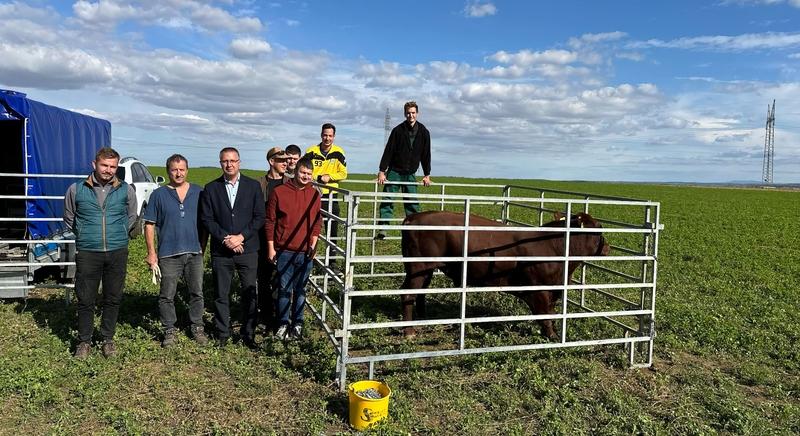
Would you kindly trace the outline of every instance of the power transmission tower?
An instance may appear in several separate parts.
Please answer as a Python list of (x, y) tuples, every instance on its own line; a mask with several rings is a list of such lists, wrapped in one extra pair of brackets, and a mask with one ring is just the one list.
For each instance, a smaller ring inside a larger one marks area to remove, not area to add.
[(764, 152), (762, 170), (762, 182), (769, 184), (773, 184), (773, 171), (774, 149), (774, 135), (775, 113), (775, 100), (773, 100), (772, 107), (768, 105), (766, 127)]
[(390, 114), (388, 106), (386, 109), (385, 118), (385, 130), (383, 144), (384, 145), (387, 143), (389, 134), (390, 134), (391, 128), (391, 121)]

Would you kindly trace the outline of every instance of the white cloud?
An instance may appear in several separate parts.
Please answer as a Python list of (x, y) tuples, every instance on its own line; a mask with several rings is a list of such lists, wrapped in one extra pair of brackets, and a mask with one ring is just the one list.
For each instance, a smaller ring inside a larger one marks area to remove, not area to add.
[(83, 0), (79, 0), (73, 4), (73, 12), (77, 18), (85, 22), (104, 26), (107, 25), (112, 25), (117, 22), (137, 17), (143, 12), (128, 4), (124, 4), (111, 0), (102, 0), (95, 3)]
[(246, 59), (255, 58), (263, 54), (271, 52), (272, 49), (269, 43), (263, 40), (254, 38), (241, 38), (233, 40), (230, 44), (229, 50), (234, 57), (242, 59)]
[(588, 45), (617, 41), (628, 37), (627, 33), (620, 31), (612, 31), (614, 32), (609, 32), (589, 34), (584, 34), (579, 37), (570, 38), (568, 42), (569, 47), (578, 48)]
[(290, 27), (296, 27), (300, 25), (301, 24), (300, 21), (292, 19), (286, 19), (285, 22), (286, 25)]
[(566, 50), (548, 50), (540, 52), (533, 52), (529, 50), (522, 50), (516, 53), (510, 53), (503, 51), (497, 52), (487, 58), (503, 64), (510, 64), (525, 67), (537, 64), (557, 64), (562, 65), (572, 63), (577, 60), (577, 54)]
[(78, 0), (73, 6), (73, 12), (76, 19), (85, 25), (103, 28), (113, 28), (119, 23), (125, 21), (135, 21), (143, 24), (160, 26), (170, 28), (194, 28), (205, 31), (227, 31), (239, 33), (259, 32), (264, 28), (259, 18), (253, 17), (236, 17), (225, 9), (213, 6), (197, 0), (172, 0), (168, 1), (144, 0), (137, 7), (120, 0), (101, 0), (93, 2), (86, 0)]
[(723, 4), (752, 5), (770, 5), (781, 4), (785, 3), (796, 8), (800, 8), (800, 0), (724, 0), (720, 3)]
[(767, 33), (747, 34), (732, 36), (715, 35), (711, 36), (687, 37), (666, 41), (658, 39), (652, 39), (644, 41), (633, 42), (629, 44), (629, 48), (666, 48), (719, 51), (740, 51), (766, 49), (783, 49), (800, 47), (800, 33), (772, 32)]
[(303, 100), (303, 105), (314, 109), (327, 110), (336, 110), (343, 109), (347, 106), (347, 102), (343, 100), (338, 99), (334, 96), (320, 97), (309, 97)]
[(495, 5), (491, 2), (483, 3), (479, 1), (468, 1), (463, 10), (465, 16), (474, 18), (478, 18), (495, 15), (497, 13), (497, 9)]
[(378, 64), (364, 64), (360, 66), (355, 77), (366, 80), (365, 86), (370, 87), (395, 88), (401, 88), (411, 86), (416, 84), (421, 80), (412, 74), (408, 74), (403, 72), (399, 63), (393, 62), (380, 61)]
[(116, 78), (121, 79), (130, 75), (125, 67), (79, 49), (55, 48), (38, 45), (21, 46), (16, 44), (0, 43), (0, 56), (3, 60), (0, 64), (0, 76), (6, 84), (21, 87), (38, 87), (48, 89), (76, 89), (90, 84), (97, 85), (107, 84)]

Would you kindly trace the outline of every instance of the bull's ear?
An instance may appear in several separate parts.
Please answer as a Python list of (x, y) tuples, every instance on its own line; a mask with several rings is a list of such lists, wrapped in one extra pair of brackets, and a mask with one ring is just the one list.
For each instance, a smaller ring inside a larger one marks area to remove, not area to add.
[(581, 227), (589, 226), (591, 227), (595, 227), (596, 222), (592, 216), (590, 214), (582, 212), (577, 213), (577, 217), (580, 223), (581, 223)]

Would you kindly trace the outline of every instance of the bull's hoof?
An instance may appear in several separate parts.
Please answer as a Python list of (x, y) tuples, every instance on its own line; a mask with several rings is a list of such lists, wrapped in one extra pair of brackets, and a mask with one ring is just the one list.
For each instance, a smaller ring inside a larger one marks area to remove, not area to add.
[(404, 338), (408, 339), (412, 339), (416, 338), (417, 334), (415, 329), (411, 327), (407, 327), (403, 329)]

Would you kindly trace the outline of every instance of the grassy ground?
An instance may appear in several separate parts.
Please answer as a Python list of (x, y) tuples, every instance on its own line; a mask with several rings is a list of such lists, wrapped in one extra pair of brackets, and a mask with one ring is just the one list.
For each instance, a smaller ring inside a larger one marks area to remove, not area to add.
[[(660, 243), (655, 364), (649, 370), (630, 370), (619, 347), (523, 352), (408, 361), (379, 366), (377, 375), (393, 388), (390, 417), (377, 431), (381, 433), (486, 434), (800, 434), (800, 309), (797, 304), (800, 261), (797, 192), (624, 184), (524, 181), (531, 185), (660, 200), (665, 227)], [(132, 241), (126, 289), (118, 331), (119, 357), (107, 360), (95, 353), (82, 363), (70, 358), (75, 332), (74, 306), (66, 308), (58, 292), (39, 291), (26, 302), (10, 300), (0, 306), (0, 433), (38, 434), (42, 433), (309, 434), (348, 432), (346, 397), (333, 387), (334, 355), (317, 327), (304, 342), (285, 345), (263, 337), (259, 353), (234, 344), (223, 349), (198, 347), (186, 336), (171, 350), (160, 349), (156, 289), (149, 281), (142, 239)], [(531, 334), (536, 326), (521, 325), (480, 332), (488, 342), (503, 334)], [(387, 301), (376, 311), (388, 319), (399, 319), (395, 301)], [(192, 169), (190, 178), (199, 182), (220, 174), (218, 170)], [(435, 330), (417, 339), (428, 342), (448, 335)], [(350, 381), (365, 375), (364, 369), (353, 368)], [(389, 334), (384, 341), (401, 343), (399, 335)], [(181, 304), (179, 320), (186, 325), (185, 305)], [(207, 307), (212, 307), (211, 288), (207, 286)], [(498, 297), (511, 307), (514, 298)]]

